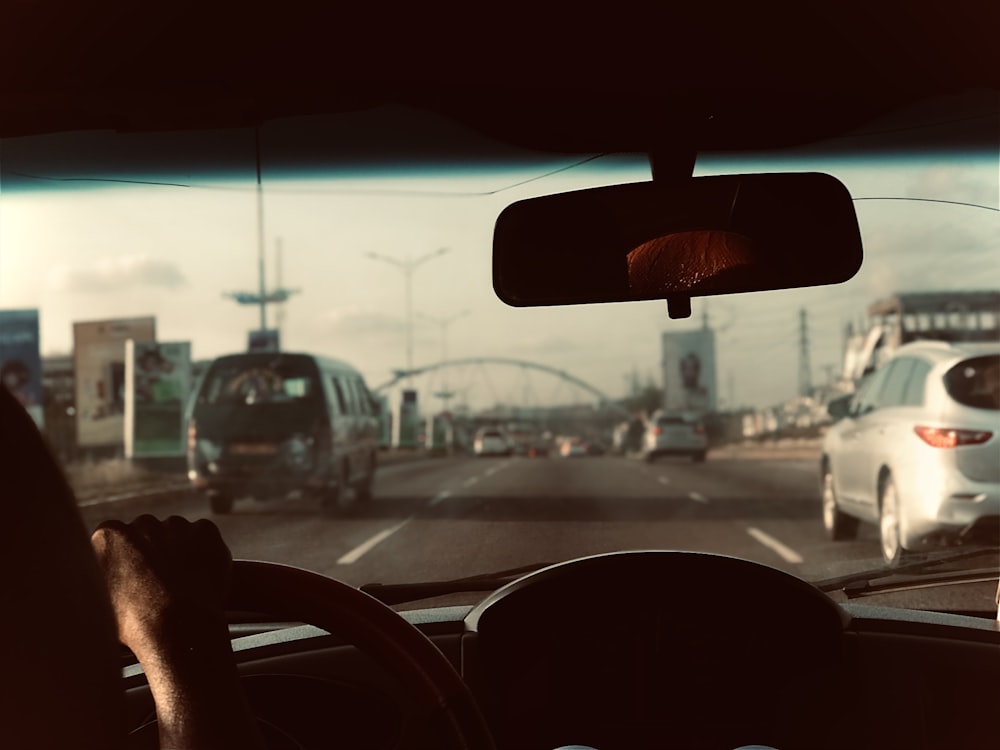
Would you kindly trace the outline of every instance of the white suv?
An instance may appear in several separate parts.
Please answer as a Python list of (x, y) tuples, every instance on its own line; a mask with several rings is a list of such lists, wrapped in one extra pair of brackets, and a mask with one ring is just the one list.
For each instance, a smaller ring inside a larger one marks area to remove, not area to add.
[(853, 396), (830, 403), (829, 411), (836, 421), (825, 435), (821, 461), (823, 524), (830, 539), (851, 539), (857, 534), (859, 520), (879, 525), (882, 553), (886, 563), (896, 563), (910, 551), (957, 540), (995, 544), (1000, 540), (1000, 343), (979, 344), (920, 341), (900, 347), (888, 361), (865, 380)]

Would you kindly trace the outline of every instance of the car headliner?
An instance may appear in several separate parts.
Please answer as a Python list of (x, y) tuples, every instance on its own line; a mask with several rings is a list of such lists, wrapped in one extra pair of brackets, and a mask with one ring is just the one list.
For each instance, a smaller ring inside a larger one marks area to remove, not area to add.
[(409, 9), (351, 8), (334, 3), (313, 7), (284, 2), (264, 11), (250, 4), (178, 2), (146, 7), (117, 0), (103, 4), (25, 1), (5, 4), (0, 44), (0, 137), (94, 129), (145, 131), (253, 126), (274, 118), (351, 111), (386, 103), (417, 106), (453, 118), (508, 144), (549, 151), (678, 153), (772, 147), (814, 141), (847, 131), (926, 96), (953, 96), (997, 85), (991, 5), (980, 3), (965, 13), (956, 2), (924, 14), (909, 5), (879, 4), (854, 13), (849, 4), (828, 7), (810, 4), (773, 8), (754, 3), (738, 9), (617, 3), (598, 9), (524, 11), (515, 3), (484, 6), (480, 18), (458, 5), (450, 14), (418, 3)]

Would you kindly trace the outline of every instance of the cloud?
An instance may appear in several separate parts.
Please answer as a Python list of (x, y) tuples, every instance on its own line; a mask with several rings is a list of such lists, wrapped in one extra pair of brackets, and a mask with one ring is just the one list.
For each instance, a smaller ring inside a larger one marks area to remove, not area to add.
[(400, 337), (405, 334), (405, 321), (399, 317), (378, 311), (366, 310), (355, 308), (343, 308), (326, 312), (325, 319), (333, 330), (340, 335), (353, 336), (395, 336)]
[(921, 172), (906, 188), (906, 197), (955, 201), (996, 208), (1000, 208), (1000, 187), (997, 182), (995, 170), (973, 170), (957, 165), (939, 165)]
[(508, 351), (513, 355), (519, 354), (528, 356), (576, 354), (582, 352), (593, 355), (593, 344), (583, 340), (574, 340), (564, 336), (550, 336), (524, 342), (519, 342), (515, 345), (510, 347)]
[(62, 291), (92, 293), (101, 293), (135, 287), (156, 287), (168, 289), (175, 289), (185, 285), (188, 280), (176, 265), (168, 261), (155, 259), (145, 256), (119, 256), (121, 257), (101, 259), (88, 266), (68, 266), (55, 269), (51, 276), (54, 287)]

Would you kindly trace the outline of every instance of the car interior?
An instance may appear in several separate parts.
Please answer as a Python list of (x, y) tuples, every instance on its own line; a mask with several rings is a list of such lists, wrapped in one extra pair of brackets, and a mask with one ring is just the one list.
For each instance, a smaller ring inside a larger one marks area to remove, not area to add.
[[(1000, 180), (1000, 98), (989, 11), (939, 5), (933, 12), (872, 7), (857, 15), (844, 7), (696, 9), (691, 5), (579, 7), (570, 15), (498, 5), (489, 18), (466, 8), (444, 17), (424, 8), (371, 10), (216, 7), (183, 2), (148, 13), (117, 2), (100, 9), (22, 1), (0, 35), (0, 171), (8, 188), (18, 190), (22, 163), (69, 180), (94, 173), (164, 175), (193, 180), (248, 167), (230, 145), (259, 131), (273, 136), (272, 170), (302, 175), (344, 162), (361, 171), (391, 164), (428, 169), (470, 160), (499, 165), (519, 148), (559, 155), (638, 154), (649, 158), (652, 181), (565, 192), (514, 203), (499, 216), (493, 236), (493, 287), (513, 307), (664, 301), (663, 320), (689, 317), (692, 298), (836, 284), (853, 276), (866, 258), (851, 196), (838, 179), (813, 173), (694, 176), (695, 160), (706, 154), (747, 156), (776, 149), (844, 158), (993, 150)], [(418, 585), (358, 587), (278, 562), (237, 560), (231, 596), (233, 651), (269, 749), (503, 748), (509, 750), (772, 747), (778, 749), (996, 748), (1000, 699), (1000, 631), (996, 606), (931, 610), (858, 603), (884, 576), (873, 569), (818, 587), (791, 573), (734, 556), (681, 549), (625, 549), (490, 575)], [(687, 277), (673, 254), (657, 266), (666, 286), (631, 288), (623, 257), (652, 240), (717, 231), (750, 243), (755, 257)], [(10, 490), (38, 501), (69, 491), (26, 419), (0, 420), (2, 476), (17, 477)], [(156, 747), (155, 710), (141, 669), (127, 651), (116, 647), (114, 668), (123, 672), (129, 747)], [(19, 520), (25, 548), (81, 536), (78, 518), (57, 529), (42, 509)], [(64, 650), (86, 651), (88, 636), (70, 604), (48, 603), (38, 609), (62, 620), (51, 634)], [(32, 589), (64, 574), (34, 555), (8, 551), (8, 570)], [(62, 678), (57, 651), (39, 655), (34, 700), (45, 706), (47, 686)], [(922, 557), (893, 572), (903, 579), (935, 568)], [(338, 115), (365, 113), (360, 131), (340, 126)], [(977, 578), (995, 585), (995, 554)], [(49, 721), (76, 715), (52, 704)], [(88, 554), (81, 545), (62, 542), (77, 560)], [(427, 112), (446, 127), (425, 133)], [(69, 671), (97, 669), (81, 657)]]

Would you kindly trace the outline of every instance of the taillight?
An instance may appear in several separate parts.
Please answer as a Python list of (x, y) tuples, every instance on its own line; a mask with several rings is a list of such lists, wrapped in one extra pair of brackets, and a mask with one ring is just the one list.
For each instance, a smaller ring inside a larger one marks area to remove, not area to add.
[(197, 442), (197, 426), (195, 421), (192, 419), (188, 426), (187, 433), (187, 449), (189, 453), (195, 453)]
[(662, 434), (662, 428), (658, 426), (653, 428), (652, 433), (657, 436)]
[(958, 446), (983, 444), (991, 438), (993, 433), (988, 431), (971, 430), (923, 426), (917, 425), (914, 429), (915, 433), (930, 446), (937, 448), (953, 448)]
[(693, 430), (695, 434), (703, 434), (705, 433), (705, 429), (703, 425), (698, 424), (693, 427)]

